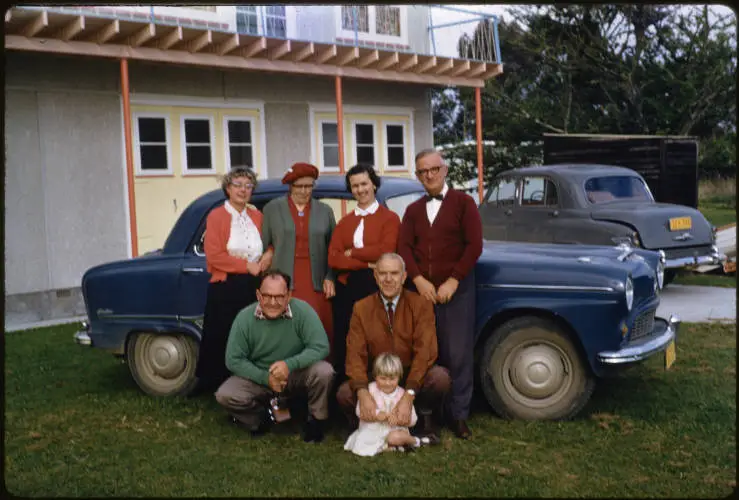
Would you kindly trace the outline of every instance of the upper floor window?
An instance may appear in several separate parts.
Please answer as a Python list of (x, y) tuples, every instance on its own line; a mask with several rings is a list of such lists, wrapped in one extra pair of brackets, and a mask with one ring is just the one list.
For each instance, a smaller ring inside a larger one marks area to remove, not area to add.
[(344, 5), (339, 7), (339, 19), (337, 37), (342, 38), (354, 39), (355, 35), (359, 40), (385, 42), (404, 44), (408, 44), (407, 21), (407, 6), (401, 5)]
[(237, 32), (245, 34), (260, 35), (272, 37), (286, 38), (286, 10), (285, 6), (275, 5), (269, 6), (236, 6), (236, 16)]

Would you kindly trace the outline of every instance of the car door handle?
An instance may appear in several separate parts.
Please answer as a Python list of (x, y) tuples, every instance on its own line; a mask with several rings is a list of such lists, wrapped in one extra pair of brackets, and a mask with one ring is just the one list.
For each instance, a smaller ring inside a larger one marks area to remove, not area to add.
[(198, 267), (186, 267), (182, 269), (182, 272), (188, 274), (199, 273), (203, 273), (205, 269)]
[(557, 217), (559, 216), (559, 212), (558, 210), (554, 210), (549, 212), (549, 215), (553, 217)]
[(504, 211), (504, 214), (507, 216), (511, 216), (512, 214), (512, 210), (510, 209), (508, 209)]

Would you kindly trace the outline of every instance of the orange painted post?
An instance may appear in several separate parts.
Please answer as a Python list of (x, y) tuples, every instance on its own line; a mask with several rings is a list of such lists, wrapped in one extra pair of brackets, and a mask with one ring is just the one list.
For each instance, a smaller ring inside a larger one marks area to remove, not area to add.
[(130, 103), (128, 63), (127, 59), (122, 58), (120, 62), (121, 82), (121, 88), (123, 104), (123, 111), (125, 143), (126, 168), (128, 188), (129, 214), (129, 219), (131, 235), (131, 240), (132, 256), (137, 258), (138, 254), (136, 211), (134, 185), (133, 158), (132, 131)]
[[(335, 91), (336, 97), (337, 119), (338, 156), (339, 166), (339, 170), (341, 174), (345, 174), (344, 155), (344, 139), (343, 126), (342, 79), (340, 75), (335, 75)], [(341, 206), (341, 211), (342, 217), (346, 215), (346, 201), (342, 199)]]
[(478, 194), (480, 205), (483, 201), (483, 159), (482, 136), (482, 126), (481, 103), (481, 91), (480, 87), (475, 87), (475, 105), (476, 127), (477, 156), (478, 178)]

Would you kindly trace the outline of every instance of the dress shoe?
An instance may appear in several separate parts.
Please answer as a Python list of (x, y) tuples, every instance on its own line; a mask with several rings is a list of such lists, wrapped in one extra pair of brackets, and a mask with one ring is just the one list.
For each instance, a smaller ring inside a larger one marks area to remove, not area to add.
[(421, 437), (431, 435), (437, 435), (438, 433), (434, 426), (432, 413), (429, 411), (425, 411), (421, 410), (420, 412), (419, 410), (418, 421), (411, 434), (417, 437)]
[(451, 428), (454, 433), (458, 438), (463, 439), (467, 439), (471, 436), (471, 432), (467, 425), (466, 420), (462, 419), (455, 419), (451, 421)]
[(323, 421), (315, 419), (310, 413), (307, 418), (303, 427), (303, 438), (304, 442), (308, 443), (312, 442), (317, 443), (323, 441), (324, 437)]

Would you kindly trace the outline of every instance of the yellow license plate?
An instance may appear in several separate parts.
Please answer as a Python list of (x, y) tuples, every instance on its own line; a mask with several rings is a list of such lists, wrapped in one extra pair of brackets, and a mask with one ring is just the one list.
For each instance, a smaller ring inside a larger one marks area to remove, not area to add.
[(687, 230), (692, 228), (692, 221), (691, 217), (682, 217), (678, 218), (671, 218), (669, 221), (670, 231)]
[(676, 348), (675, 343), (673, 340), (667, 347), (665, 351), (665, 370), (669, 369), (674, 363), (676, 359)]

